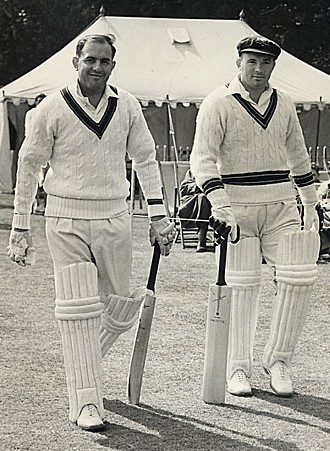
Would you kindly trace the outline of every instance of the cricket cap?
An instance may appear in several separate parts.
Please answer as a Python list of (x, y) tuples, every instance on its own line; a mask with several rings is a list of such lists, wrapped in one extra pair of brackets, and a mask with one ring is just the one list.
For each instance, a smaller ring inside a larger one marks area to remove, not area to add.
[(243, 52), (247, 52), (260, 53), (270, 55), (277, 59), (281, 52), (280, 46), (274, 42), (268, 39), (261, 36), (252, 36), (242, 39), (237, 45), (237, 49), (240, 57)]

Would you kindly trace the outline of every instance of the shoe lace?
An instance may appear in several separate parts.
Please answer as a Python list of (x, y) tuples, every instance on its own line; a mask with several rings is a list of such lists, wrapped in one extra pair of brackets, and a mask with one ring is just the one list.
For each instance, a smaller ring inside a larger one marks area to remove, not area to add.
[(87, 407), (88, 414), (89, 416), (93, 416), (95, 411), (95, 406), (93, 404), (89, 404), (85, 407)]
[(245, 382), (246, 380), (246, 376), (243, 370), (237, 370), (237, 377), (240, 382)]
[(280, 361), (278, 363), (278, 367), (280, 376), (282, 379), (286, 379), (287, 377), (287, 367), (284, 362)]

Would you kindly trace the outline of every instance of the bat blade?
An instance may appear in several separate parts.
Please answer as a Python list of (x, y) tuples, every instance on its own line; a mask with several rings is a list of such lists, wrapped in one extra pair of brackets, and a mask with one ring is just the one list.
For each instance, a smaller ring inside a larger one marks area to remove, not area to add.
[(128, 398), (129, 402), (135, 405), (139, 404), (142, 381), (148, 346), (155, 306), (156, 299), (155, 292), (155, 284), (161, 253), (159, 244), (156, 241), (154, 248), (147, 285), (147, 292), (144, 301), (143, 306), (141, 310), (136, 333), (133, 350), (131, 357), (128, 380)]
[(227, 363), (228, 343), (230, 315), (231, 295), (231, 289), (226, 285), (211, 284), (209, 288), (209, 295), (206, 325), (206, 336), (203, 379), (203, 390), (202, 397), (205, 402), (211, 404), (224, 404), (225, 400)]
[(135, 343), (130, 362), (128, 385), (128, 399), (131, 404), (135, 405), (139, 404), (141, 388), (149, 340), (151, 329), (155, 306), (156, 296), (147, 293), (141, 310), (137, 329), (134, 343)]

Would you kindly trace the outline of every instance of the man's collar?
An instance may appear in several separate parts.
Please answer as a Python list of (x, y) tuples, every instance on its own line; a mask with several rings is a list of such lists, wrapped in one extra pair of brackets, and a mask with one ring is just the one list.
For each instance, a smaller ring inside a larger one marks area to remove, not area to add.
[[(239, 78), (239, 74), (237, 74), (237, 76), (230, 82), (226, 91), (226, 95), (231, 95), (237, 93), (241, 95), (244, 99), (252, 103), (255, 103), (251, 98), (249, 93), (244, 87)], [(268, 83), (268, 85), (266, 89), (261, 95), (261, 96), (259, 100), (259, 105), (262, 98), (262, 103), (266, 100), (268, 100), (271, 95), (273, 91), (273, 89), (270, 83)]]
[[(111, 97), (119, 98), (118, 94), (117, 94), (111, 89), (110, 85), (106, 84), (104, 92), (101, 99), (108, 100), (110, 96)], [(74, 91), (79, 97), (88, 101), (88, 97), (86, 97), (83, 95), (79, 81), (77, 80), (76, 86)]]
[(78, 79), (73, 85), (68, 86), (68, 88), (71, 93), (76, 99), (78, 101), (88, 109), (92, 109), (93, 110), (98, 111), (103, 108), (103, 106), (107, 104), (110, 97), (111, 98), (115, 98), (119, 99), (119, 95), (115, 93), (113, 89), (111, 89), (110, 85), (107, 84), (105, 88), (104, 92), (96, 109), (89, 101), (88, 97), (85, 97), (82, 92), (81, 89)]

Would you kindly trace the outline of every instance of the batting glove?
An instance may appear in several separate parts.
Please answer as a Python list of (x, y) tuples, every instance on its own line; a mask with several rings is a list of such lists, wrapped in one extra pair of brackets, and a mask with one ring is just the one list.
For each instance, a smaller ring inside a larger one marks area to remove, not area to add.
[(12, 229), (10, 234), (8, 250), (8, 255), (11, 260), (15, 262), (20, 266), (24, 267), (28, 265), (33, 265), (35, 262), (35, 249), (33, 246), (32, 238), (29, 231), (19, 231)]
[(237, 223), (232, 211), (232, 208), (228, 206), (229, 207), (216, 207), (212, 208), (212, 215), (210, 218), (210, 225), (214, 231), (214, 236), (216, 244), (221, 244), (228, 236), (231, 242), (236, 242), (238, 238), (237, 227)]
[(309, 205), (304, 205), (303, 220), (303, 229), (306, 230), (315, 229), (313, 230), (319, 231), (320, 225), (319, 220), (319, 216), (316, 209), (314, 204), (307, 204)]
[(156, 220), (151, 219), (149, 227), (149, 236), (151, 245), (154, 246), (155, 242), (157, 241), (160, 247), (161, 255), (167, 256), (170, 254), (170, 250), (173, 242), (176, 235), (176, 231), (174, 223), (170, 221), (168, 217), (163, 217), (163, 218)]

